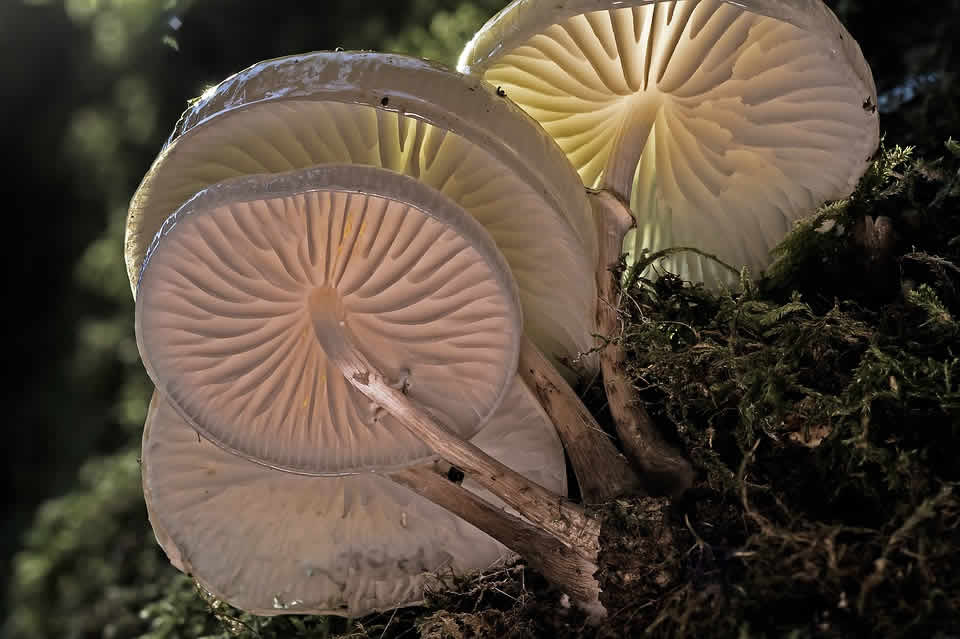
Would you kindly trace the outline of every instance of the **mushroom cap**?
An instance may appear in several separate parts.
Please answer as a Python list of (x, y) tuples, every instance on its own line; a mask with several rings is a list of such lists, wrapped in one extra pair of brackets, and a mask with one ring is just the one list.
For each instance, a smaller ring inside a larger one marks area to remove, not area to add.
[(264, 61), (236, 74), (203, 94), (185, 113), (131, 201), (125, 239), (128, 274), (133, 288), (149, 243), (169, 215), (202, 188), (225, 179), (248, 174), (277, 173), (328, 163), (372, 165), (409, 175), (441, 191), (475, 217), (495, 239), (518, 283), (527, 332), (537, 345), (555, 361), (591, 349), (596, 290), (593, 271), (598, 248), (589, 203), (561, 149), (524, 112), (480, 81), (415, 58), (375, 53), (323, 52)]
[(328, 165), (281, 174), (239, 177), (207, 187), (167, 219), (148, 251), (137, 287), (136, 334), (142, 360), (158, 389), (193, 427), (225, 449), (274, 467), (307, 474), (329, 474), (401, 467), (433, 457), (430, 449), (391, 416), (353, 387), (320, 347), (315, 332), (316, 317), (332, 317), (384, 375), (465, 440), (474, 435), (498, 407), (516, 371), (523, 320), (509, 268), (487, 233), (469, 214), (439, 192), (407, 176), (374, 167)]
[[(876, 91), (871, 72), (856, 42), (820, 0), (704, 0), (700, 1), (516, 0), (485, 25), (464, 49), (457, 67), (500, 87), (559, 141), (587, 187), (611, 189), (630, 204), (638, 225), (624, 241), (631, 262), (643, 249), (655, 252), (668, 247), (693, 246), (737, 267), (746, 265), (757, 275), (769, 262), (769, 252), (791, 228), (794, 221), (828, 200), (849, 196), (868, 165), (879, 139)], [(665, 258), (662, 265), (686, 278), (713, 283), (732, 280), (728, 270), (689, 251)]]
[[(231, 454), (201, 438), (159, 393), (155, 393), (149, 410), (143, 439), (142, 474), (148, 513), (157, 539), (175, 567), (195, 578), (219, 599), (256, 614), (331, 614), (355, 616), (421, 602), (424, 587), (447, 575), (487, 569), (514, 554), (483, 532), (453, 514), (380, 475), (368, 473), (336, 477), (312, 477), (276, 471)], [(566, 474), (562, 447), (551, 424), (521, 380), (516, 377), (502, 406), (473, 441), (485, 451), (541, 485), (560, 494), (566, 494)]]

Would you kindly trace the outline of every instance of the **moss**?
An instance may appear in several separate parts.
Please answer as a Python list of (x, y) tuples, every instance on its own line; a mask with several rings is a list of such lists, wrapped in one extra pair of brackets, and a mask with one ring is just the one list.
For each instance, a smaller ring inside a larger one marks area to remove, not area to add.
[[(656, 420), (672, 426), (703, 472), (695, 494), (671, 507), (675, 544), (674, 567), (684, 567), (676, 587), (636, 614), (628, 629), (656, 636), (927, 636), (960, 624), (960, 582), (955, 549), (960, 541), (960, 504), (956, 492), (960, 475), (955, 462), (960, 426), (960, 362), (957, 288), (960, 282), (960, 216), (957, 212), (960, 159), (950, 146), (951, 156), (935, 162), (913, 159), (909, 149), (884, 149), (851, 200), (830, 205), (799, 226), (778, 250), (780, 258), (767, 279), (716, 295), (668, 276), (633, 288), (628, 346), (632, 349), (633, 373)], [(869, 248), (858, 241), (858, 220), (866, 215), (886, 215), (898, 237), (885, 255), (863, 259)]]

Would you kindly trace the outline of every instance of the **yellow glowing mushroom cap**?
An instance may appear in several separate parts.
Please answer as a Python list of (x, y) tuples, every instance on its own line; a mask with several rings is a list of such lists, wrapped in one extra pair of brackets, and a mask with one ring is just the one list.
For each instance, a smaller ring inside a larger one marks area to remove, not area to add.
[[(623, 247), (631, 254), (691, 245), (738, 268), (747, 265), (756, 276), (769, 263), (769, 250), (783, 238), (797, 218), (811, 213), (824, 201), (845, 197), (852, 191), (879, 143), (875, 84), (858, 45), (821, 0), (662, 0), (516, 0), (481, 29), (461, 54), (459, 70), (485, 78), (535, 118), (560, 144), (588, 187), (607, 188), (629, 202), (638, 224)], [(729, 281), (730, 274), (714, 262), (689, 252), (665, 258), (664, 266), (684, 277), (708, 282)]]

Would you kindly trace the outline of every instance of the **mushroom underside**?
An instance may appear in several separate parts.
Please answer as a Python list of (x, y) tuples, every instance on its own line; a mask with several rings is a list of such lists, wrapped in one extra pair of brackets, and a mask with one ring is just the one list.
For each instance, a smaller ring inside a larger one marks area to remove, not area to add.
[(441, 194), (406, 177), (371, 167), (327, 166), (276, 176), (243, 177), (205, 190), (168, 219), (148, 253), (140, 276), (136, 309), (137, 345), (154, 383), (188, 422), (220, 446), (268, 465), (310, 475), (397, 468), (432, 456), (426, 445), (397, 424), (391, 415), (358, 393), (329, 362), (314, 333), (325, 322), (361, 341), (380, 372), (455, 432), (467, 438), (475, 434), (499, 404), (517, 367), (521, 318), (510, 273), (492, 241), (478, 224)]
[[(424, 587), (440, 585), (449, 576), (490, 569), (515, 555), (475, 527), (380, 475), (368, 473), (336, 477), (312, 477), (276, 471), (229, 453), (198, 436), (163, 397), (155, 393), (148, 416), (143, 443), (143, 480), (149, 515), (158, 540), (176, 568), (193, 576), (214, 595), (240, 608), (262, 615), (301, 613), (357, 616), (422, 601)], [(567, 491), (562, 446), (528, 389), (517, 378), (500, 409), (472, 441), (540, 485), (563, 495)], [(501, 503), (486, 492), (483, 496), (495, 505)], [(467, 480), (464, 487), (481, 493)]]
[[(481, 74), (540, 122), (562, 147), (588, 187), (608, 188), (629, 203), (638, 224), (623, 242), (629, 261), (672, 247), (694, 247), (737, 269), (746, 266), (756, 276), (769, 264), (769, 253), (797, 220), (828, 200), (844, 197), (852, 191), (878, 143), (875, 88), (859, 49), (827, 9), (815, 22), (784, 3), (777, 13), (796, 16), (803, 26), (748, 10), (752, 3), (769, 14), (768, 3), (677, 0), (608, 9), (612, 2), (578, 3), (605, 10), (583, 12), (527, 33), (521, 25), (523, 6), (506, 10), (478, 35), (461, 57), (461, 69)], [(661, 265), (689, 280), (730, 283), (736, 276), (715, 260), (690, 252), (667, 256)], [(513, 28), (514, 47), (501, 48), (499, 35)]]

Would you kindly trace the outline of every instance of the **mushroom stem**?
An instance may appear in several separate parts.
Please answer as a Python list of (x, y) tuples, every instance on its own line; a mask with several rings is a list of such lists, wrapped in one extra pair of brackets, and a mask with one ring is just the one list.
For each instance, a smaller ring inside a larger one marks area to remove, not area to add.
[[(309, 305), (314, 332), (329, 361), (335, 364), (347, 380), (364, 395), (384, 408), (443, 459), (470, 474), (471, 479), (501, 499), (541, 531), (562, 543), (574, 563), (595, 562), (599, 551), (599, 523), (577, 505), (529, 480), (455, 434), (438, 422), (400, 389), (394, 388), (386, 377), (356, 348), (343, 314), (343, 307), (329, 289), (318, 289), (310, 296)], [(582, 590), (581, 578), (570, 583), (557, 583), (569, 589), (571, 595)], [(578, 569), (558, 571), (558, 576), (580, 574)], [(478, 513), (471, 516), (479, 522), (489, 514)]]
[(605, 390), (618, 435), (628, 456), (638, 466), (651, 492), (676, 496), (687, 490), (693, 484), (694, 472), (688, 460), (678, 451), (666, 442), (657, 430), (630, 382), (626, 370), (626, 355), (622, 343), (614, 338), (620, 331), (618, 313), (621, 297), (619, 282), (611, 271), (615, 269), (620, 258), (625, 234), (635, 223), (628, 206), (614, 194), (605, 191), (587, 191), (594, 211), (599, 238), (597, 326), (599, 334), (608, 339), (601, 347), (600, 358)]
[[(571, 597), (585, 610), (595, 616), (605, 616), (605, 611), (599, 600), (599, 584), (593, 576), (597, 569), (596, 558), (570, 552), (569, 546), (554, 536), (491, 504), (474, 493), (451, 481), (436, 468), (436, 462), (388, 473), (389, 478), (474, 525), (522, 556), (534, 568), (552, 583), (563, 586)], [(591, 526), (598, 525), (592, 520)]]
[(537, 397), (539, 402), (557, 430), (568, 454), (585, 503), (601, 503), (622, 495), (642, 493), (640, 479), (623, 455), (619, 452), (574, 391), (535, 345), (525, 336), (521, 345), (519, 369), (520, 376)]
[(315, 334), (329, 361), (335, 363), (347, 380), (364, 395), (384, 408), (416, 435), (432, 450), (445, 460), (471, 474), (473, 479), (499, 497), (530, 521), (588, 557), (596, 555), (596, 535), (591, 533), (592, 521), (580, 507), (532, 482), (453, 433), (437, 421), (400, 389), (394, 388), (389, 381), (355, 346), (347, 328), (328, 304), (311, 303), (311, 312)]

